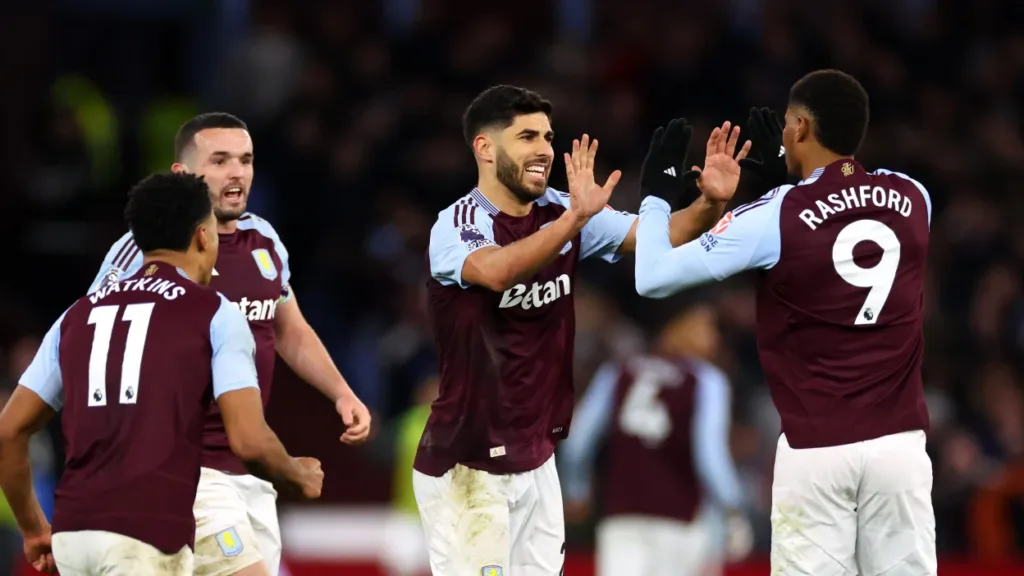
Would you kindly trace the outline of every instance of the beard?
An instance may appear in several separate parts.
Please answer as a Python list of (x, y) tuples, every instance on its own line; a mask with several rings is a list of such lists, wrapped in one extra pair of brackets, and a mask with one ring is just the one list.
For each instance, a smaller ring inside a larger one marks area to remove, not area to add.
[(218, 206), (214, 206), (214, 213), (216, 220), (220, 223), (230, 222), (238, 219), (246, 212), (246, 203), (243, 203), (242, 205), (236, 208), (226, 208)]
[(537, 189), (524, 183), (524, 168), (515, 162), (504, 150), (499, 148), (496, 154), (496, 175), (498, 180), (520, 201), (524, 204), (531, 202), (543, 196), (546, 190), (547, 180)]

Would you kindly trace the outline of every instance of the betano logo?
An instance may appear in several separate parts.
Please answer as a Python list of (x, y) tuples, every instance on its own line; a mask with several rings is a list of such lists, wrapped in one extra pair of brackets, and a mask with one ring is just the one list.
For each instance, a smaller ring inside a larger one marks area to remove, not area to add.
[(526, 310), (546, 305), (567, 294), (571, 294), (571, 287), (570, 278), (566, 273), (558, 276), (555, 280), (542, 283), (536, 282), (529, 288), (524, 284), (517, 284), (504, 292), (499, 307), (503, 309), (519, 306)]
[(275, 317), (278, 300), (274, 299), (260, 300), (250, 300), (244, 297), (238, 302), (233, 302), (249, 321), (273, 320)]

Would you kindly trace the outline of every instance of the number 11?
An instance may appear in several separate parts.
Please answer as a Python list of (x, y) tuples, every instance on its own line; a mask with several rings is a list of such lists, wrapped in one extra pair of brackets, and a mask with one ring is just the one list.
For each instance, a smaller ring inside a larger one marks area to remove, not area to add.
[[(154, 303), (139, 303), (126, 306), (122, 317), (124, 321), (130, 322), (122, 362), (120, 397), (120, 404), (137, 404), (141, 363)], [(96, 326), (89, 361), (89, 375), (88, 406), (106, 406), (106, 370), (110, 344), (114, 325), (120, 306), (101, 306), (92, 309), (88, 319), (88, 324)]]

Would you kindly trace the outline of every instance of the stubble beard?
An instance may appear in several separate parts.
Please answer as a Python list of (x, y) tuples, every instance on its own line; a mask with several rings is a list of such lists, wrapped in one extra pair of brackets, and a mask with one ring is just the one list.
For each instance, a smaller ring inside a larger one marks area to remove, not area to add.
[(496, 177), (523, 205), (532, 202), (543, 196), (546, 189), (546, 180), (540, 190), (536, 190), (524, 183), (523, 178), (525, 170), (514, 161), (507, 153), (499, 149), (496, 155)]
[(245, 213), (246, 208), (245, 204), (239, 208), (230, 210), (221, 208), (214, 208), (214, 214), (217, 222), (221, 224), (237, 220)]

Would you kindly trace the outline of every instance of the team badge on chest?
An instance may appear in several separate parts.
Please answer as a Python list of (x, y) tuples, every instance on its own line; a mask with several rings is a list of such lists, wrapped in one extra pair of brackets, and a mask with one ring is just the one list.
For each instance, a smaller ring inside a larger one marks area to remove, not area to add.
[(257, 265), (263, 277), (269, 280), (275, 280), (278, 275), (278, 270), (268, 250), (264, 249), (257, 249), (252, 251), (252, 254)]

